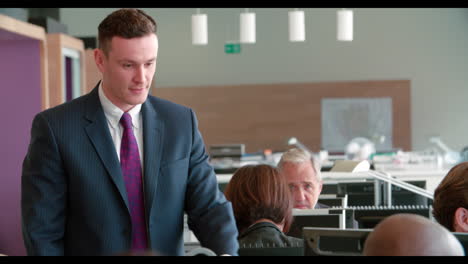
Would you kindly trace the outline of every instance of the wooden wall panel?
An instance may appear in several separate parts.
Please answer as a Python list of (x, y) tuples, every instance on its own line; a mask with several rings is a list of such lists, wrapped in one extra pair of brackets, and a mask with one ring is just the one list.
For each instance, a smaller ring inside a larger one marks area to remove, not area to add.
[(86, 49), (85, 51), (86, 63), (86, 81), (85, 90), (84, 94), (88, 93), (95, 87), (99, 80), (101, 80), (102, 76), (99, 70), (96, 65), (94, 58), (94, 49)]
[(152, 90), (152, 94), (195, 109), (198, 118), (200, 130), (207, 146), (215, 144), (242, 143), (246, 144), (246, 152), (254, 152), (269, 148), (275, 151), (281, 151), (287, 149), (287, 139), (293, 136), (298, 138), (304, 144), (314, 151), (320, 150), (321, 144), (321, 99), (334, 97), (353, 98), (386, 97), (392, 97), (393, 119), (393, 145), (407, 151), (411, 149), (411, 131), (410, 80), (384, 80), (382, 81), (363, 81), (269, 84), (193, 87), (183, 87), (157, 88)]
[(84, 49), (84, 42), (80, 39), (61, 33), (51, 33), (47, 35), (48, 66), (50, 90), (49, 101), (50, 99), (50, 107), (56, 106), (65, 102), (63, 98), (65, 97), (63, 87), (63, 75), (62, 71), (64, 62), (62, 52), (63, 47), (69, 48), (78, 51), (80, 54), (80, 71), (81, 85), (80, 90), (83, 95), (86, 91), (86, 59)]

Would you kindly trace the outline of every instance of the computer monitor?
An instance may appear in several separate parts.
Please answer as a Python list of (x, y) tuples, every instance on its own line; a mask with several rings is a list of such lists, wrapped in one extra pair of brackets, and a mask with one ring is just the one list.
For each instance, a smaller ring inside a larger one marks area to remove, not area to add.
[(241, 165), (241, 159), (245, 152), (245, 144), (219, 144), (217, 145), (212, 145), (209, 147), (210, 163), (213, 167), (216, 174), (231, 174), (235, 172)]
[(327, 182), (323, 182), (321, 193), (322, 194), (337, 194), (338, 192), (338, 187), (337, 183), (333, 182), (334, 183)]
[(240, 159), (245, 153), (245, 144), (218, 144), (216, 145), (211, 145), (209, 148), (209, 152), (210, 156), (212, 159), (219, 158), (231, 158)]
[(374, 190), (375, 186), (374, 182), (371, 181), (367, 182), (355, 182), (337, 183), (337, 194), (342, 195), (348, 195), (348, 206), (358, 206), (371, 205), (375, 205)]
[(397, 206), (393, 206), (387, 207), (381, 206), (377, 207), (373, 206), (359, 207), (354, 207), (354, 218), (358, 223), (358, 228), (373, 228), (381, 221), (385, 218), (391, 215), (403, 213), (408, 214), (415, 214), (423, 216), (430, 219), (433, 219), (432, 212), (432, 206), (413, 205), (415, 206), (403, 206), (399, 205)]
[(334, 208), (326, 209), (320, 208), (322, 209), (293, 209), (293, 221), (291, 225), (290, 229), (287, 235), (299, 238), (302, 238), (303, 227), (326, 227), (343, 229), (348, 228), (352, 228), (354, 219), (353, 209), (346, 209)]
[(347, 201), (347, 194), (343, 195), (335, 194), (320, 194), (318, 198), (318, 203), (326, 205), (330, 207), (340, 207), (345, 208), (348, 206)]
[[(330, 183), (327, 187), (327, 193), (331, 193), (332, 189), (336, 189), (335, 193), (339, 195), (348, 195), (348, 206), (360, 206), (375, 205), (375, 185), (373, 181), (367, 181), (365, 182), (338, 182), (334, 188)], [(392, 205), (432, 205), (432, 200), (420, 195), (401, 188), (392, 184)], [(385, 185), (381, 184), (378, 186), (379, 190), (379, 200), (384, 201), (385, 190)], [(406, 181), (409, 183), (424, 189), (426, 186), (426, 181)]]
[[(394, 185), (392, 185), (392, 205), (431, 205), (432, 203), (432, 199), (430, 199), (421, 195), (417, 194)], [(426, 182), (425, 180), (423, 181), (406, 181), (406, 182), (414, 185), (423, 189), (426, 189)]]
[(357, 256), (362, 255), (363, 246), (366, 239), (372, 229), (348, 229), (330, 228), (308, 227), (303, 227), (304, 249), (304, 256)]

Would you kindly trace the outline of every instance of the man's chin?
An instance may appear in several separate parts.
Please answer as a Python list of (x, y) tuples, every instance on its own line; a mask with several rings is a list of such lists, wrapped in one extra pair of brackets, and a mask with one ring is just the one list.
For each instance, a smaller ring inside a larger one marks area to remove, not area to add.
[(132, 105), (134, 105), (141, 104), (145, 102), (148, 96), (147, 92), (146, 94), (142, 94), (137, 96), (132, 97), (130, 100)]

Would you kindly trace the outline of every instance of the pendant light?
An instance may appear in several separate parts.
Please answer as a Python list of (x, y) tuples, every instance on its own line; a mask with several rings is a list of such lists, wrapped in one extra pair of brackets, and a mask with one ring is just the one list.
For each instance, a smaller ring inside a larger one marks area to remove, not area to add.
[(247, 7), (245, 12), (240, 14), (240, 43), (245, 43), (252, 44), (256, 42), (256, 30), (255, 17), (255, 13), (251, 12), (248, 12), (248, 11)]
[(353, 11), (351, 10), (342, 9), (337, 11), (337, 40), (340, 41), (352, 41), (353, 39)]
[(192, 15), (192, 44), (195, 45), (207, 45), (208, 43), (208, 33), (207, 16), (206, 14), (202, 14), (200, 13), (200, 9), (197, 9), (197, 14)]
[(289, 11), (288, 13), (289, 27), (289, 41), (294, 42), (301, 42), (305, 41), (305, 20), (304, 11), (299, 10), (295, 9), (294, 11)]

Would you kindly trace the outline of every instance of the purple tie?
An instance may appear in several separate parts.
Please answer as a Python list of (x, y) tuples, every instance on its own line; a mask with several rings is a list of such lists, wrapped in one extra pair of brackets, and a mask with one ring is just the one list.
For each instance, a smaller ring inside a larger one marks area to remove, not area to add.
[(120, 121), (124, 129), (122, 137), (120, 153), (120, 162), (127, 193), (130, 208), (132, 225), (132, 250), (143, 250), (147, 249), (147, 238), (144, 205), (144, 200), (142, 186), (142, 172), (138, 147), (136, 139), (133, 133), (131, 116), (127, 113), (124, 113)]

